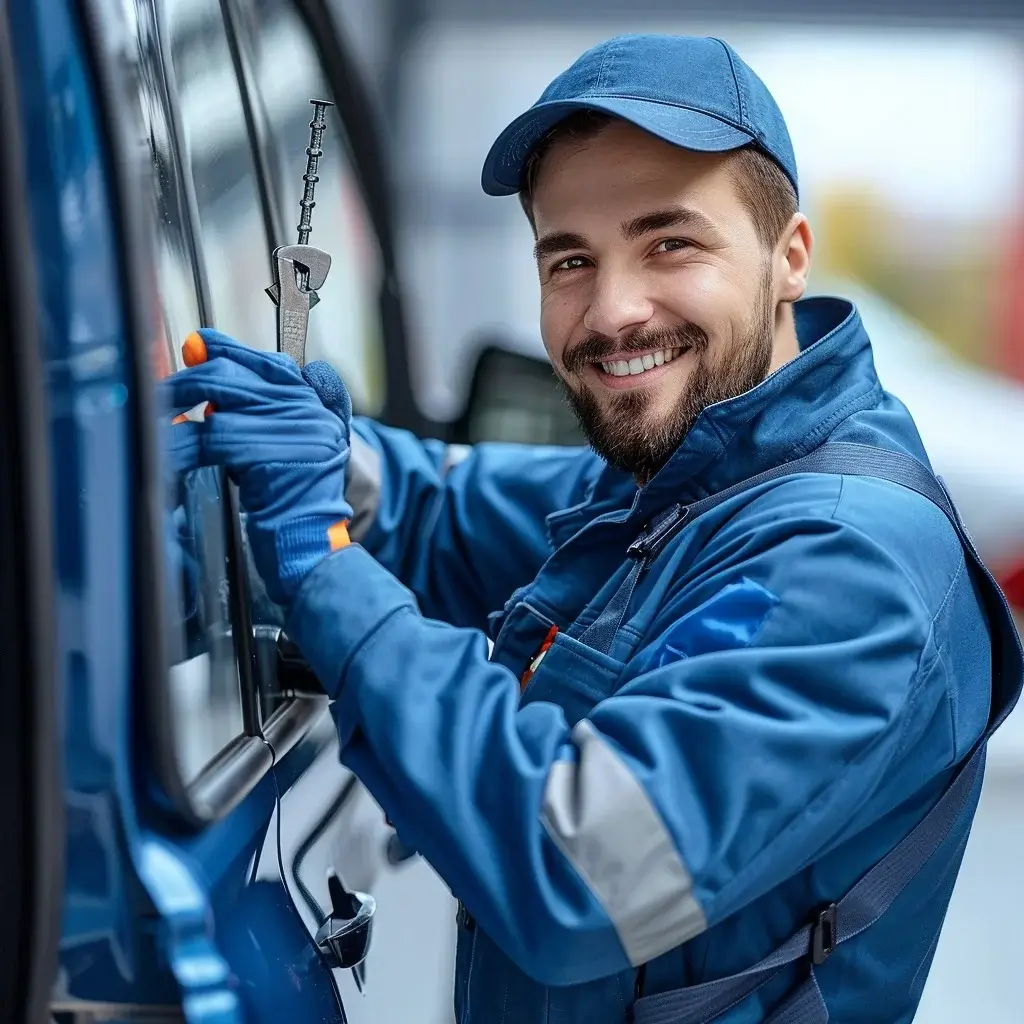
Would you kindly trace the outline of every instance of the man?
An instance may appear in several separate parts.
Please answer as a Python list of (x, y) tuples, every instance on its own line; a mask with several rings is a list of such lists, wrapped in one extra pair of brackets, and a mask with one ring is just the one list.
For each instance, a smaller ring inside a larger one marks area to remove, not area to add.
[[(287, 609), (287, 628), (331, 696), (344, 761), (361, 777), (406, 841), (426, 857), (460, 900), (455, 999), (459, 1022), (786, 1021), (911, 1021), (922, 990), (978, 798), (980, 756), (955, 773), (1019, 687), (1020, 649), (996, 590), (961, 539), (907, 410), (880, 387), (858, 313), (841, 299), (802, 300), (813, 247), (785, 122), (765, 86), (727, 45), (714, 39), (631, 35), (588, 50), (497, 140), (483, 167), (486, 192), (519, 195), (535, 232), (544, 344), (592, 450), (483, 445), (462, 454), (351, 416), (332, 374), (255, 351), (207, 330), (187, 342), (188, 369), (168, 382), (175, 413), (212, 400), (214, 415), (173, 429), (176, 466), (225, 463), (240, 486), (254, 558), (272, 596)], [(882, 861), (922, 821), (896, 858)]]

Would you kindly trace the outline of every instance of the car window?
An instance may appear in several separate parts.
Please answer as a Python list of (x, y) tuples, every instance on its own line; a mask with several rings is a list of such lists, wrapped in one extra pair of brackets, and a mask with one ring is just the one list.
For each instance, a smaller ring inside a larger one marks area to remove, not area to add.
[[(336, 108), (329, 109), (309, 242), (329, 253), (333, 264), (309, 320), (307, 360), (324, 359), (333, 364), (347, 383), (356, 412), (377, 416), (384, 407), (385, 383), (380, 297), (383, 272), (380, 250), (349, 152), (344, 126)], [(305, 23), (288, 0), (256, 0), (246, 8), (240, 27), (249, 37), (257, 102), (267, 130), (273, 189), (283, 225), (282, 244), (296, 243), (311, 115), (310, 99), (333, 100), (323, 74), (318, 53)]]
[[(229, 623), (226, 520), (217, 471), (203, 469), (184, 478), (166, 478), (162, 511), (167, 582), (165, 635), (169, 654), (170, 732), (181, 781), (187, 786), (213, 758), (244, 730), (237, 657)], [(185, 181), (175, 155), (176, 128), (168, 99), (174, 85), (165, 78), (160, 58), (160, 25), (150, 2), (139, 0), (135, 5), (138, 74), (136, 78), (142, 127), (154, 170), (149, 179), (153, 223), (155, 227), (153, 281), (160, 335), (152, 341), (152, 368), (158, 378), (182, 367), (180, 352), (182, 340), (201, 323), (201, 307), (190, 229)]]
[(211, 293), (211, 319), (217, 328), (253, 346), (273, 350), (276, 346), (276, 322), (273, 305), (264, 290), (271, 284), (269, 246), (263, 215), (256, 165), (239, 85), (218, 0), (165, 0), (167, 31), (182, 132), (181, 149), (189, 167), (199, 221), (201, 253)]

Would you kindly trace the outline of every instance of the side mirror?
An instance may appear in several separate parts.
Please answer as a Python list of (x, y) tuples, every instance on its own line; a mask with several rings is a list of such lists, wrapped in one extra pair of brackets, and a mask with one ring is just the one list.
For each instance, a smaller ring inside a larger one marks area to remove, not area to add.
[(581, 445), (585, 442), (574, 414), (564, 399), (558, 380), (546, 359), (526, 355), (493, 345), (480, 349), (465, 412), (457, 427), (458, 441), (471, 444), (483, 441), (502, 441), (532, 444)]

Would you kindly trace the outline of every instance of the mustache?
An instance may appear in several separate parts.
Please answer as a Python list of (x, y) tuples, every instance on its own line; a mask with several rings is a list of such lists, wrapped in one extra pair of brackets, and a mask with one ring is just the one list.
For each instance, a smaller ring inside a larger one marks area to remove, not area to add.
[(632, 354), (653, 350), (674, 348), (693, 349), (699, 353), (707, 349), (710, 340), (706, 331), (693, 323), (683, 323), (672, 327), (638, 327), (623, 338), (617, 340), (596, 332), (589, 332), (578, 342), (562, 354), (562, 365), (567, 374), (580, 373), (590, 363), (627, 358)]

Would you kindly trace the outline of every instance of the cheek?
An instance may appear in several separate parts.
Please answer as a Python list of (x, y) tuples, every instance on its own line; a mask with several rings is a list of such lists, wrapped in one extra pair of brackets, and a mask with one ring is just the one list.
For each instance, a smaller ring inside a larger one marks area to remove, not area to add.
[(543, 342), (549, 357), (553, 363), (560, 366), (561, 356), (570, 340), (578, 330), (584, 313), (562, 293), (542, 294), (540, 313), (540, 326)]
[(734, 283), (716, 267), (695, 264), (679, 270), (666, 282), (660, 300), (673, 317), (695, 324), (705, 330), (712, 339), (731, 332), (730, 324), (744, 320), (749, 304)]

